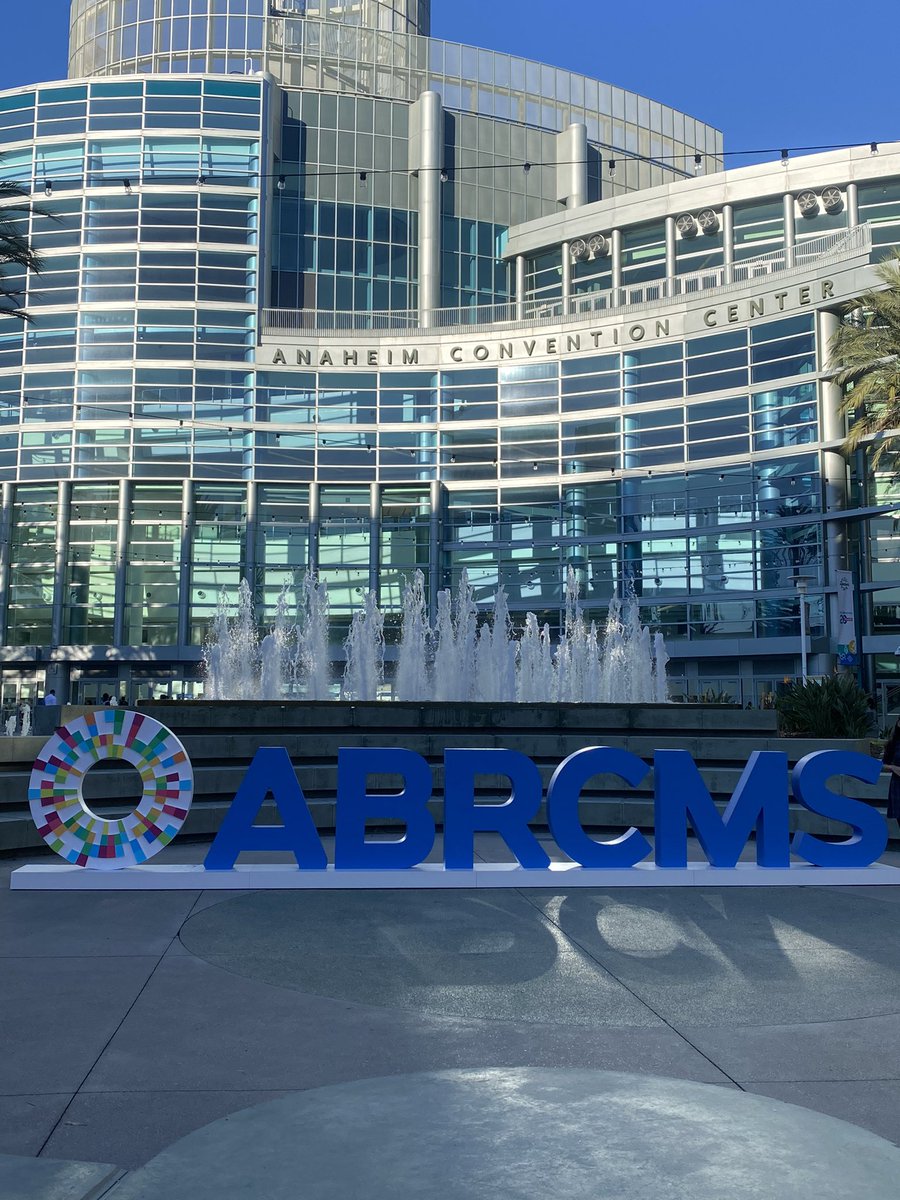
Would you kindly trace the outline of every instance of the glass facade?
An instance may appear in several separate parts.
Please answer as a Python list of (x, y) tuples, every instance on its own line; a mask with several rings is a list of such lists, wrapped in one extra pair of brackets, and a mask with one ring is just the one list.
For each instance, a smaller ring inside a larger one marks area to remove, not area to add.
[[(834, 659), (834, 555), (856, 552), (862, 620), (876, 657), (900, 629), (900, 571), (890, 470), (836, 467), (835, 391), (826, 366), (841, 280), (868, 280), (868, 260), (900, 242), (900, 155), (830, 157), (810, 203), (778, 168), (729, 191), (730, 176), (693, 180), (696, 153), (709, 176), (720, 164), (721, 136), (670, 108), (555, 68), (427, 38), (430, 5), (420, 1), (74, 0), (71, 80), (0, 94), (0, 172), (30, 189), (37, 211), (14, 218), (46, 260), (39, 276), (3, 270), (33, 320), (0, 319), (0, 686), (5, 701), (47, 682), (75, 701), (115, 687), (132, 697), (201, 692), (200, 652), (220, 600), (248, 580), (264, 630), (311, 569), (328, 585), (336, 657), (351, 616), (371, 589), (385, 611), (390, 658), (405, 582), (421, 570), (430, 607), (466, 573), (485, 612), (503, 587), (515, 623), (531, 612), (558, 632), (568, 571), (574, 571), (588, 618), (602, 623), (610, 598), (633, 586), (646, 623), (667, 635), (675, 695), (727, 694), (756, 704), (799, 662), (799, 576), (809, 582), (811, 651), (820, 667)], [(435, 161), (424, 168), (418, 97), (428, 89), (442, 97)], [(564, 217), (587, 231), (563, 241), (559, 214), (571, 198), (566, 167), (583, 166), (578, 199)], [(584, 163), (562, 154), (572, 122), (583, 125)], [(425, 246), (437, 273), (434, 309), (424, 306)], [(711, 208), (690, 203), (691, 188), (701, 184), (722, 196)], [(625, 196), (666, 181), (672, 195)]]

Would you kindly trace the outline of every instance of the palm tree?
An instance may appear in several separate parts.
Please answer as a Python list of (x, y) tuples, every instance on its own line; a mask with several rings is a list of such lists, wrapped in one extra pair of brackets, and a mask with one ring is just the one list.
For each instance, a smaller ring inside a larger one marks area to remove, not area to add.
[(863, 440), (882, 435), (871, 458), (872, 467), (876, 466), (892, 440), (884, 437), (889, 431), (900, 429), (900, 252), (896, 252), (878, 264), (876, 272), (885, 288), (870, 290), (845, 307), (842, 323), (830, 345), (831, 364), (836, 367), (835, 382), (846, 389), (841, 411), (853, 419), (844, 447), (848, 452), (856, 449)]
[(4, 280), (4, 267), (14, 265), (36, 272), (41, 270), (43, 263), (41, 256), (34, 250), (22, 228), (22, 218), (43, 211), (32, 204), (28, 190), (17, 183), (0, 179), (0, 315), (15, 317), (26, 322), (31, 319), (20, 305), (21, 292), (7, 285)]

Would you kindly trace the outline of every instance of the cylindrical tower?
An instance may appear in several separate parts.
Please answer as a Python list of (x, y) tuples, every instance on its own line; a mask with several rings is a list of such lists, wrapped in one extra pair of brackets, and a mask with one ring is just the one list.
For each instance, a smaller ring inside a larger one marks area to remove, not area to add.
[(381, 29), (395, 32), (428, 34), (430, 27), (430, 0), (72, 0), (69, 49), (69, 77), (74, 78), (92, 75), (183, 72), (205, 73), (247, 72), (262, 68), (267, 35), (266, 21), (299, 16)]

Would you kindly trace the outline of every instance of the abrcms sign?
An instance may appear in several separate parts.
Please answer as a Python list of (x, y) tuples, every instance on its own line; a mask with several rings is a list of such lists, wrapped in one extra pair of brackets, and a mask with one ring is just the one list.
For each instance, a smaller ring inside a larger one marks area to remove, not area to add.
[[(598, 873), (612, 871), (617, 882), (653, 883), (647, 872), (687, 871), (735, 870), (752, 834), (756, 836), (756, 868), (796, 876), (804, 871), (819, 883), (825, 873), (866, 869), (883, 855), (888, 839), (886, 819), (867, 803), (830, 790), (829, 781), (840, 775), (872, 785), (881, 773), (881, 763), (860, 753), (828, 749), (807, 755), (789, 774), (794, 801), (810, 812), (847, 827), (847, 835), (834, 842), (806, 832), (789, 833), (788, 756), (770, 751), (752, 753), (724, 814), (717, 809), (690, 754), (681, 750), (658, 750), (654, 756), (655, 844), (634, 827), (607, 841), (587, 835), (578, 815), (582, 789), (596, 775), (612, 775), (631, 788), (643, 784), (651, 765), (626, 750), (603, 746), (580, 750), (559, 763), (545, 795), (537, 765), (522, 753), (504, 749), (446, 749), (444, 756), (443, 864), (422, 866), (435, 846), (436, 826), (429, 804), (434, 786), (430, 766), (419, 754), (403, 748), (349, 748), (338, 751), (334, 862), (330, 865), (287, 751), (278, 747), (258, 749), (201, 867), (168, 868), (191, 874), (181, 883), (153, 883), (146, 886), (226, 886), (197, 880), (242, 870), (235, 865), (241, 852), (290, 852), (297, 865), (268, 886), (386, 886), (386, 871), (393, 886), (501, 886), (504, 881), (472, 882), (465, 873), (504, 875), (508, 886), (522, 886), (553, 869), (585, 876), (577, 882), (601, 882)], [(71, 866), (104, 872), (136, 866), (141, 876), (167, 868), (142, 866), (175, 838), (189, 812), (194, 784), (190, 759), (175, 735), (149, 716), (121, 709), (101, 709), (59, 728), (34, 763), (29, 792), (30, 809), (43, 840)], [(81, 790), (87, 770), (101, 759), (120, 759), (135, 766), (143, 782), (143, 795), (133, 812), (120, 819), (104, 819), (91, 812)], [(519, 866), (475, 863), (475, 839), (484, 831), (501, 836)], [(554, 864), (530, 826), (545, 799), (549, 833), (570, 863)], [(475, 785), (485, 775), (506, 777), (511, 787), (504, 803), (479, 803)], [(400, 777), (403, 791), (385, 795), (369, 790), (371, 775)], [(261, 807), (271, 799), (280, 813), (281, 825), (256, 825)], [(688, 864), (688, 830), (695, 834), (707, 862)], [(371, 826), (400, 822), (402, 835), (372, 839)], [(48, 872), (46, 867), (27, 867), (23, 872)], [(255, 866), (253, 886), (264, 886)], [(12, 886), (59, 886), (18, 882)]]

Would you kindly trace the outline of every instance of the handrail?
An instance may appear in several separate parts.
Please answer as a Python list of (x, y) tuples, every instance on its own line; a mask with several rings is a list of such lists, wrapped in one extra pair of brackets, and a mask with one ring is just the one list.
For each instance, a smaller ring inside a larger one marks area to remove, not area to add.
[(636, 285), (571, 297), (567, 303), (559, 299), (466, 308), (438, 309), (429, 314), (426, 325), (417, 310), (337, 311), (263, 308), (261, 326), (262, 334), (290, 336), (314, 334), (322, 337), (356, 334), (375, 336), (394, 333), (417, 334), (422, 337), (455, 330), (466, 333), (493, 332), (500, 328), (531, 328), (578, 321), (595, 314), (636, 313), (650, 305), (656, 308), (708, 291), (728, 291), (764, 277), (805, 270), (813, 263), (866, 254), (871, 250), (871, 232), (867, 223), (848, 230), (836, 231), (800, 242), (791, 251), (782, 249), (736, 263)]

